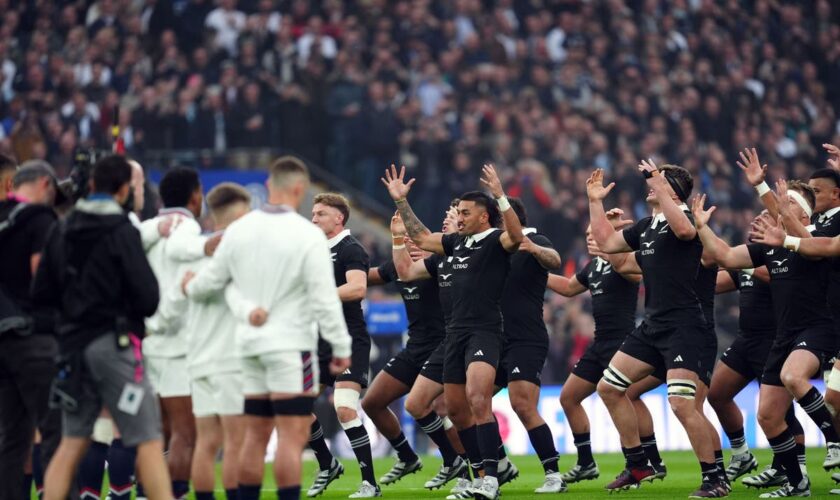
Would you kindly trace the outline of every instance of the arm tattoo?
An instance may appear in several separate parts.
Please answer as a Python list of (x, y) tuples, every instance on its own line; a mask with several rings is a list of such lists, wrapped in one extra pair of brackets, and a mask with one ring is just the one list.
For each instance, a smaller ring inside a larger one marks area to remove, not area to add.
[(406, 199), (402, 199), (395, 202), (404, 224), (409, 237), (414, 238), (419, 235), (424, 234), (430, 234), (430, 232), (417, 217), (408, 203)]
[(534, 255), (536, 259), (540, 265), (547, 269), (555, 269), (559, 266), (561, 262), (558, 255), (552, 249), (544, 247), (537, 245), (538, 251)]

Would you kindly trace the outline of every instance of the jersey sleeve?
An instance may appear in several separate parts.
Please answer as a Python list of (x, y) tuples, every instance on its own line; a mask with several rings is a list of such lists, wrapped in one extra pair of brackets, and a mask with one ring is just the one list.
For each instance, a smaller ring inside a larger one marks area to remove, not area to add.
[(424, 264), (427, 271), (432, 278), (437, 278), (438, 270), (438, 266), (441, 260), (441, 258), (438, 254), (434, 254), (424, 260)]
[(453, 255), (454, 247), (459, 236), (455, 233), (450, 234), (446, 234), (442, 236), (441, 240), (444, 251), (445, 254), (449, 256)]
[(533, 234), (528, 237), (535, 244), (542, 247), (554, 249), (552, 242), (545, 236), (541, 234)]
[(587, 288), (589, 287), (589, 281), (588, 276), (592, 265), (592, 261), (590, 261), (579, 271), (576, 273), (575, 277), (580, 284)]
[(726, 271), (732, 280), (734, 284), (736, 289), (740, 289), (741, 288), (740, 279), (740, 272), (731, 270), (727, 270), (729, 271)]
[(352, 244), (345, 247), (341, 252), (339, 259), (344, 264), (346, 271), (359, 270), (367, 273), (370, 266), (368, 254), (361, 245)]
[(396, 269), (393, 260), (389, 260), (382, 264), (377, 268), (380, 278), (386, 283), (390, 283), (398, 280)]
[(641, 245), (640, 242), (641, 235), (651, 223), (651, 217), (647, 217), (640, 220), (632, 226), (627, 228), (622, 231), (623, 237), (630, 248), (638, 251)]
[(762, 244), (756, 243), (747, 244), (747, 248), (754, 267), (759, 267), (766, 264), (766, 252), (768, 248), (767, 246)]

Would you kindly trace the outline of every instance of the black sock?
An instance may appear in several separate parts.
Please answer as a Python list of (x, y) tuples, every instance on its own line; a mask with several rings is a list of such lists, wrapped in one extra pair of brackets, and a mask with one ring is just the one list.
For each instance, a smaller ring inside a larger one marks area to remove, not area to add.
[(262, 484), (253, 485), (249, 485), (239, 484), (238, 491), (238, 500), (259, 500), (261, 492)]
[(309, 446), (313, 451), (319, 464), (320, 470), (329, 470), (333, 462), (334, 458), (327, 446), (323, 430), (317, 418), (311, 425), (311, 435), (309, 441)]
[(230, 489), (226, 489), (225, 491), (227, 499), (228, 500), (238, 500), (238, 490), (237, 488), (234, 488)]
[(301, 488), (300, 485), (296, 485), (277, 489), (277, 496), (278, 500), (299, 500), (300, 496), (300, 492)]
[(392, 446), (397, 452), (399, 460), (407, 464), (415, 462), (419, 459), (418, 457), (407, 440), (404, 434), (401, 432), (395, 439), (388, 439)]
[(79, 466), (77, 475), (80, 494), (83, 494), (87, 499), (94, 498), (100, 498), (106, 457), (108, 449), (108, 445), (98, 442), (92, 442), (81, 462)]
[(136, 447), (125, 447), (121, 439), (114, 439), (109, 449), (107, 457), (110, 488), (109, 496), (113, 499), (123, 499), (128, 500), (131, 495), (136, 458)]
[(659, 465), (662, 461), (661, 457), (658, 450), (655, 434), (652, 434), (648, 436), (644, 436), (640, 437), (641, 444), (644, 450), (645, 454), (651, 465)]
[(796, 443), (796, 450), (798, 461), (800, 465), (806, 465), (806, 448), (804, 444)]
[(207, 492), (195, 491), (195, 500), (214, 500), (214, 492), (212, 491)]
[(139, 498), (143, 497), (144, 499), (146, 496), (142, 485), (139, 481), (136, 486), (136, 493), (135, 498)]
[(25, 474), (24, 477), (23, 489), (22, 492), (23, 494), (22, 498), (27, 500), (31, 498), (33, 477), (32, 474)]
[(718, 476), (722, 479), (726, 479), (725, 469), (724, 458), (722, 450), (718, 449), (714, 451), (715, 463), (717, 467)]
[(796, 416), (795, 409), (793, 404), (791, 404), (788, 409), (785, 416), (785, 420), (792, 435), (796, 436), (800, 435), (804, 435), (804, 430), (801, 424), (798, 420)]
[(840, 442), (840, 438), (834, 427), (832, 417), (825, 404), (822, 394), (813, 386), (798, 402), (801, 406), (822, 431), (827, 442), (834, 443)]
[(796, 449), (796, 444), (793, 436), (787, 427), (782, 433), (777, 436), (768, 438), (768, 441), (773, 450), (774, 454), (778, 456), (781, 467), (787, 477), (790, 484), (796, 487), (803, 478), (799, 464)]
[(498, 448), (497, 454), (500, 461), (507, 458), (507, 455), (505, 447), (503, 443), (501, 443), (501, 435), (499, 439), (500, 443), (500, 444)]
[(635, 468), (644, 467), (648, 460), (645, 454), (643, 447), (641, 445), (631, 448), (622, 448), (626, 458), (627, 468)]
[(531, 443), (539, 458), (546, 474), (558, 472), (558, 462), (559, 458), (551, 431), (546, 423), (528, 431), (529, 436)]
[(172, 480), (172, 490), (175, 500), (186, 497), (190, 489), (189, 485), (189, 481), (179, 480)]
[(733, 453), (738, 453), (736, 450), (743, 448), (746, 444), (744, 429), (743, 426), (737, 430), (730, 432), (726, 432), (727, 437), (729, 440), (731, 449), (733, 450)]
[(440, 451), (443, 461), (444, 466), (451, 466), (454, 462), (457, 455), (444, 429), (443, 420), (438, 416), (436, 412), (432, 411), (427, 415), (416, 420), (418, 424), (427, 435), (437, 446)]
[(485, 473), (485, 476), (497, 477), (498, 463), (499, 434), (498, 425), (495, 421), (483, 424), (480, 424), (476, 426), (479, 447)]
[(44, 473), (41, 460), (41, 445), (37, 443), (33, 445), (32, 452), (32, 473), (34, 484), (38, 498), (41, 498), (43, 493)]
[[(574, 444), (577, 449), (577, 464), (583, 467), (588, 466), (594, 462), (591, 447), (590, 432), (585, 433), (573, 434)], [(622, 446), (623, 453), (625, 449)]]
[(459, 430), (458, 433), (461, 441), (465, 449), (473, 475), (474, 479), (479, 477), (478, 473), (483, 467), (482, 457), (478, 441), (477, 430), (477, 426), (473, 425), (463, 430)]
[(363, 425), (358, 426), (347, 429), (345, 431), (358, 462), (360, 468), (362, 479), (375, 486), (377, 484), (374, 476), (374, 472), (371, 447), (368, 433)]
[(702, 479), (702, 482), (712, 482), (717, 479), (718, 471), (718, 466), (714, 463), (710, 463), (700, 462)]

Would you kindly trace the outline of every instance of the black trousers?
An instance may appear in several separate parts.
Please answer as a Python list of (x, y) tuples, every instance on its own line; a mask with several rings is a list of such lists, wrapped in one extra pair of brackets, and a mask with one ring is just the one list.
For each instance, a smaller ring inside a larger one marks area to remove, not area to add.
[(0, 337), (0, 500), (21, 500), (24, 476), (24, 464), (32, 444), (35, 428), (39, 429), (42, 437), (41, 452), (41, 463), (45, 470), (61, 439), (61, 416), (59, 411), (48, 409), (49, 390), (56, 371), (55, 359), (58, 351), (56, 338), (46, 335), (34, 335), (22, 337), (7, 333)]

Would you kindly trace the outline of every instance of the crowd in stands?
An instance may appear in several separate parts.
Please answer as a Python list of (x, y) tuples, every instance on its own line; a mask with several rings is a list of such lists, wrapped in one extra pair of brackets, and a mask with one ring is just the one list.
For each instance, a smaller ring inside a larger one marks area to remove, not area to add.
[[(66, 175), (77, 146), (109, 147), (111, 126), (118, 123), (128, 152), (153, 168), (178, 161), (205, 167), (252, 167), (279, 149), (296, 152), (384, 204), (388, 198), (378, 179), (389, 163), (405, 164), (418, 181), (412, 195), (420, 216), (435, 228), (449, 199), (476, 187), (482, 163), (492, 162), (503, 172), (508, 192), (525, 200), (533, 224), (552, 239), (571, 271), (587, 258), (582, 236), (589, 216), (584, 181), (593, 167), (602, 167), (617, 185), (611, 202), (635, 219), (645, 215), (644, 182), (635, 167), (641, 157), (686, 166), (696, 177), (696, 191), (704, 191), (719, 208), (714, 219), (718, 233), (738, 243), (755, 210), (755, 197), (734, 161), (744, 146), (756, 147), (772, 178), (802, 178), (826, 162), (821, 143), (840, 143), (840, 7), (828, 0), (321, 0), (81, 0), (31, 1), (0, 0), (0, 150), (13, 152), (20, 161), (43, 157)], [(592, 329), (586, 301), (549, 298), (545, 316), (557, 340), (547, 377), (561, 381)], [(722, 317), (722, 328), (732, 326), (731, 318)]]

